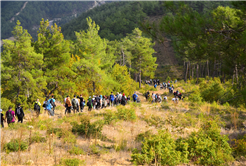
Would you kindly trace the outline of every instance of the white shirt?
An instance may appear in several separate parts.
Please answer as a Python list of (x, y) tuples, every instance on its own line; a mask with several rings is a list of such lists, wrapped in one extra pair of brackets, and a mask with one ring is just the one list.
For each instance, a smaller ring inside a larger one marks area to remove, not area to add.
[(152, 97), (152, 99), (155, 99), (155, 94), (153, 94)]

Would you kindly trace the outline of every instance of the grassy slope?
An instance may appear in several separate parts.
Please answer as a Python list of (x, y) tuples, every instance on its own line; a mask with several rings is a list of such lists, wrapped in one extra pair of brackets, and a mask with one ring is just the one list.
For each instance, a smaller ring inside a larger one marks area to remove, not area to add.
[[(185, 100), (175, 104), (171, 102), (172, 95), (166, 90), (162, 90), (158, 89), (155, 93), (161, 93), (163, 96), (168, 94), (168, 103), (163, 103), (151, 104), (145, 100), (142, 94), (145, 90), (141, 89), (138, 93), (141, 101), (141, 105), (135, 105), (132, 103), (125, 108), (133, 107), (136, 110), (137, 120), (132, 122), (122, 120), (115, 122), (114, 121), (108, 125), (104, 125), (102, 132), (104, 136), (106, 136), (108, 140), (100, 138), (94, 139), (77, 135), (75, 146), (82, 148), (85, 153), (81, 155), (69, 155), (68, 150), (72, 148), (72, 143), (65, 142), (65, 137), (57, 138), (57, 135), (47, 134), (46, 130), (48, 126), (61, 128), (71, 134), (71, 127), (70, 122), (77, 121), (79, 123), (82, 115), (77, 114), (73, 114), (66, 116), (64, 114), (64, 109), (62, 105), (58, 104), (58, 109), (55, 114), (55, 117), (49, 118), (46, 113), (42, 113), (38, 119), (32, 118), (35, 116), (30, 112), (26, 113), (26, 118), (21, 127), (17, 123), (12, 129), (7, 127), (1, 130), (1, 147), (12, 139), (22, 137), (21, 140), (29, 140), (30, 134), (29, 125), (33, 126), (32, 135), (36, 132), (47, 138), (47, 143), (35, 143), (31, 144), (30, 149), (20, 153), (21, 159), (20, 164), (32, 163), (35, 165), (53, 165), (58, 163), (61, 158), (77, 158), (85, 161), (85, 165), (133, 165), (130, 161), (131, 149), (141, 147), (141, 142), (136, 140), (137, 135), (144, 132), (149, 131), (155, 134), (160, 129), (166, 129), (171, 132), (174, 138), (183, 137), (187, 137), (192, 131), (197, 131), (204, 122), (210, 119), (217, 119), (218, 123), (225, 123), (226, 129), (222, 128), (222, 134), (229, 134), (230, 139), (236, 138), (241, 130), (242, 124), (246, 117), (245, 110), (237, 110), (231, 107), (205, 103), (201, 105), (193, 104), (187, 101), (187, 94), (193, 89), (189, 84), (185, 85), (178, 83), (173, 85), (186, 96)], [(10, 165), (19, 163), (18, 152), (7, 153), (2, 150), (2, 156), (1, 165)], [(103, 114), (107, 110), (95, 110), (88, 112), (86, 107), (84, 114), (90, 116), (92, 122), (103, 119)], [(116, 111), (117, 107), (108, 108), (109, 110)], [(238, 114), (239, 118), (232, 117), (234, 113)], [(234, 162), (235, 166), (238, 163)]]

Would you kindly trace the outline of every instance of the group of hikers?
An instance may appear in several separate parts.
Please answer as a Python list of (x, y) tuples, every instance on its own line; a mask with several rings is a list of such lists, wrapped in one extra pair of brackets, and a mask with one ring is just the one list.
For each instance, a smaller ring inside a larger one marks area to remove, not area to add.
[[(70, 114), (73, 110), (73, 113), (82, 112), (87, 105), (89, 112), (93, 109), (100, 109), (114, 106), (121, 105), (125, 106), (130, 100), (131, 99), (130, 95), (126, 96), (124, 93), (118, 92), (114, 95), (112, 91), (109, 96), (105, 95), (98, 95), (91, 97), (90, 95), (87, 101), (84, 99), (82, 95), (78, 96), (74, 95), (72, 99), (71, 100), (69, 96), (66, 96), (64, 100), (65, 114)], [(23, 110), (21, 106), (21, 104), (17, 104), (17, 106), (13, 112), (11, 105), (9, 108), (4, 119), (4, 115), (2, 113), (2, 109), (0, 109), (1, 117), (1, 126), (4, 127), (4, 123), (2, 122), (7, 122), (8, 124), (15, 123), (16, 119), (16, 117), (18, 118), (18, 122), (22, 123), (25, 115)], [(55, 112), (56, 105), (56, 101), (52, 95), (51, 98), (46, 98), (42, 106), (38, 98), (34, 103), (34, 112), (35, 110), (37, 116), (39, 116), (41, 108), (41, 105), (44, 109), (46, 113), (46, 110), (50, 116), (54, 116)], [(173, 91), (174, 88), (172, 84), (171, 86), (172, 81), (168, 81), (167, 83), (160, 83), (159, 79), (155, 79), (151, 80), (145, 82), (148, 84), (150, 84), (154, 83), (154, 85), (160, 84), (160, 89), (164, 89), (168, 88), (170, 93), (174, 93), (174, 99), (173, 97), (172, 101), (177, 103), (180, 98), (181, 101), (182, 95), (178, 90), (174, 92)], [(162, 102), (162, 98), (160, 94), (156, 93), (155, 95), (154, 91), (151, 96), (152, 100), (152, 103), (157, 102)], [(133, 102), (140, 102), (139, 98), (136, 92), (132, 95)], [(147, 101), (150, 96), (150, 92), (149, 91), (145, 93), (145, 97)], [(163, 98), (164, 102), (168, 100), (167, 96), (164, 96)]]

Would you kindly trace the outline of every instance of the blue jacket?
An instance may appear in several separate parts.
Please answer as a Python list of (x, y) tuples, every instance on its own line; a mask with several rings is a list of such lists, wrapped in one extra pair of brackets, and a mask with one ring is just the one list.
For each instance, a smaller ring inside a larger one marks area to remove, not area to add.
[(110, 96), (110, 100), (113, 101), (114, 101), (114, 95), (111, 94)]

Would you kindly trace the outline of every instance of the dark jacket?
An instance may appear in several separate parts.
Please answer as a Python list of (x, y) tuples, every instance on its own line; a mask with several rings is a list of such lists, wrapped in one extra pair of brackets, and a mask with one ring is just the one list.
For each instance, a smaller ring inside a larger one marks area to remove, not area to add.
[[(23, 107), (17, 107), (15, 110), (15, 115), (19, 118), (25, 117), (24, 116), (24, 112), (22, 108)], [(20, 113), (18, 113), (17, 109), (20, 108)]]

